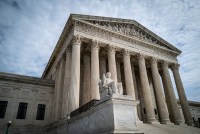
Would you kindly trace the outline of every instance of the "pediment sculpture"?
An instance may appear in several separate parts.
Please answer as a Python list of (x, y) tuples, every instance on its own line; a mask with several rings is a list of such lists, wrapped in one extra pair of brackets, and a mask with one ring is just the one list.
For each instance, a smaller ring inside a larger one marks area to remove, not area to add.
[(133, 36), (145, 41), (150, 42), (148, 43), (152, 43), (154, 44), (163, 46), (161, 43), (154, 38), (145, 32), (143, 32), (145, 31), (132, 24), (127, 24), (121, 23), (123, 24), (117, 23), (102, 22), (98, 21), (89, 21), (92, 23), (96, 25), (101, 26), (107, 29), (112, 30), (116, 32), (118, 32), (122, 33), (126, 35)]
[(107, 74), (103, 74), (102, 80), (99, 81), (99, 89), (100, 97), (103, 98), (106, 96), (108, 96), (114, 94), (119, 94), (123, 95), (123, 90), (122, 83), (117, 83), (116, 85), (116, 82), (112, 79), (111, 78), (111, 73), (109, 72), (105, 73)]

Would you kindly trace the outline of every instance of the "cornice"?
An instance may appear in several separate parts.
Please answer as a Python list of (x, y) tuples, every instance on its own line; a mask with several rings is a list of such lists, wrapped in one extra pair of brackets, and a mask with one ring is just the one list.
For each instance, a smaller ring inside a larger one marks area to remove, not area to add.
[(21, 82), (23, 83), (34, 84), (48, 86), (52, 86), (53, 88), (54, 84), (54, 81), (52, 80), (44, 79), (36, 77), (22, 75), (14, 74), (10, 73), (0, 72), (0, 80), (6, 81)]

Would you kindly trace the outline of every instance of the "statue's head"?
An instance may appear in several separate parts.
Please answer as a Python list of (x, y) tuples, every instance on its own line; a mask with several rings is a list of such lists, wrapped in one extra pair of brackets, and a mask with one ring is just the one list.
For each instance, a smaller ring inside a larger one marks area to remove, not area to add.
[(109, 72), (106, 73), (106, 78), (111, 78), (111, 73)]

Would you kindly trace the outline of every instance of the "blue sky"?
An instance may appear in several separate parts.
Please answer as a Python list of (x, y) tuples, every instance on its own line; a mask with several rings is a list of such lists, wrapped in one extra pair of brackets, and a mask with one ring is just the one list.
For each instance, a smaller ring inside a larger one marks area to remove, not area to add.
[(183, 51), (179, 59), (181, 66), (180, 71), (186, 92), (189, 100), (200, 101), (200, 25), (200, 0), (118, 0), (0, 0), (0, 71), (40, 77), (45, 67), (54, 48), (68, 18), (71, 13), (94, 15), (102, 16), (115, 17), (129, 19), (134, 19), (152, 31), (178, 48)]

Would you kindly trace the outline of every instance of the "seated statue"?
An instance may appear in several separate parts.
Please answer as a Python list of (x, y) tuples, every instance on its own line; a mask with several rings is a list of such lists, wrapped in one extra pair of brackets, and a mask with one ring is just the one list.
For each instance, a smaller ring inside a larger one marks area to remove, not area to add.
[(121, 94), (122, 96), (123, 92), (122, 83), (118, 83), (117, 86), (115, 81), (111, 79), (111, 73), (109, 72), (105, 73), (107, 74), (103, 74), (103, 77), (101, 81), (100, 79), (99, 86), (100, 97), (102, 98), (109, 95), (116, 94)]

